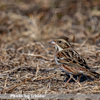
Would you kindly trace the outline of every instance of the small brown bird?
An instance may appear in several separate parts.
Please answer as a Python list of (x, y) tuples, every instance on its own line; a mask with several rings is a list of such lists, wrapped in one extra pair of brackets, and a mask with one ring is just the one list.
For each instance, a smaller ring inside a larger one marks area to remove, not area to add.
[(87, 65), (86, 61), (73, 49), (69, 41), (68, 37), (66, 37), (62, 36), (62, 37), (55, 39), (49, 43), (51, 43), (51, 44), (55, 45), (55, 61), (56, 63), (60, 68), (61, 69), (66, 72), (66, 73), (70, 75), (70, 77), (67, 82), (68, 83), (71, 79), (75, 80), (80, 86), (80, 84), (77, 80), (73, 78), (73, 75), (80, 75), (82, 74), (87, 75), (93, 78), (99, 78), (100, 74), (97, 73)]

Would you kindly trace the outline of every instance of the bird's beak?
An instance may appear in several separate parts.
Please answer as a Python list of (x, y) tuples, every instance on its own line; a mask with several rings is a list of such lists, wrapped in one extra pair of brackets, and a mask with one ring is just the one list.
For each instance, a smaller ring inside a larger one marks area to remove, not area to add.
[(52, 41), (48, 43), (55, 45), (56, 43), (54, 41)]

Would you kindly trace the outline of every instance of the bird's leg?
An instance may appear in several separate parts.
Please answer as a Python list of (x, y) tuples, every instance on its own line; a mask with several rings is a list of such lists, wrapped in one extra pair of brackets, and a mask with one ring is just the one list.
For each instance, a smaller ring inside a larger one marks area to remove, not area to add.
[(79, 75), (78, 80), (80, 83), (81, 76), (82, 75)]
[(66, 83), (67, 83), (71, 80), (71, 76), (67, 81)]
[(71, 76), (67, 81), (65, 86), (63, 87), (66, 87), (68, 83), (71, 79)]
[(70, 78), (67, 80), (66, 84), (65, 88), (66, 87), (68, 82), (72, 79), (76, 82), (77, 82), (78, 85), (81, 86), (82, 86), (79, 82), (80, 81), (78, 81), (74, 78), (72, 74), (70, 74)]
[(80, 87), (81, 85), (79, 82), (80, 81), (78, 81), (74, 78), (72, 74), (70, 74), (70, 78), (72, 78), (76, 83), (77, 81), (77, 83)]

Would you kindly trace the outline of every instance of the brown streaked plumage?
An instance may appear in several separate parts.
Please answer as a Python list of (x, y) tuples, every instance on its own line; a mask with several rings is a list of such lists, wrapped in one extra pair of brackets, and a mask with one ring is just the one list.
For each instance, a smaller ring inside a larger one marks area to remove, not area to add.
[(68, 37), (62, 37), (55, 39), (51, 42), (54, 46), (55, 44), (55, 61), (58, 66), (59, 64), (59, 67), (71, 76), (69, 80), (68, 79), (68, 83), (72, 77), (79, 85), (80, 83), (74, 79), (72, 75), (79, 75), (77, 74), (81, 75), (82, 74), (87, 75), (93, 78), (99, 78), (100, 76), (100, 74), (99, 74), (94, 71), (89, 67), (84, 59), (73, 49), (69, 41)]

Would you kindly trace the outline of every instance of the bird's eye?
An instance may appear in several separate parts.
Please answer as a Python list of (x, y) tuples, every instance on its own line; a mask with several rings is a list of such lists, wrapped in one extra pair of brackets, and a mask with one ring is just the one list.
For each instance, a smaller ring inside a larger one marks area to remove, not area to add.
[(63, 41), (58, 41), (60, 43)]

